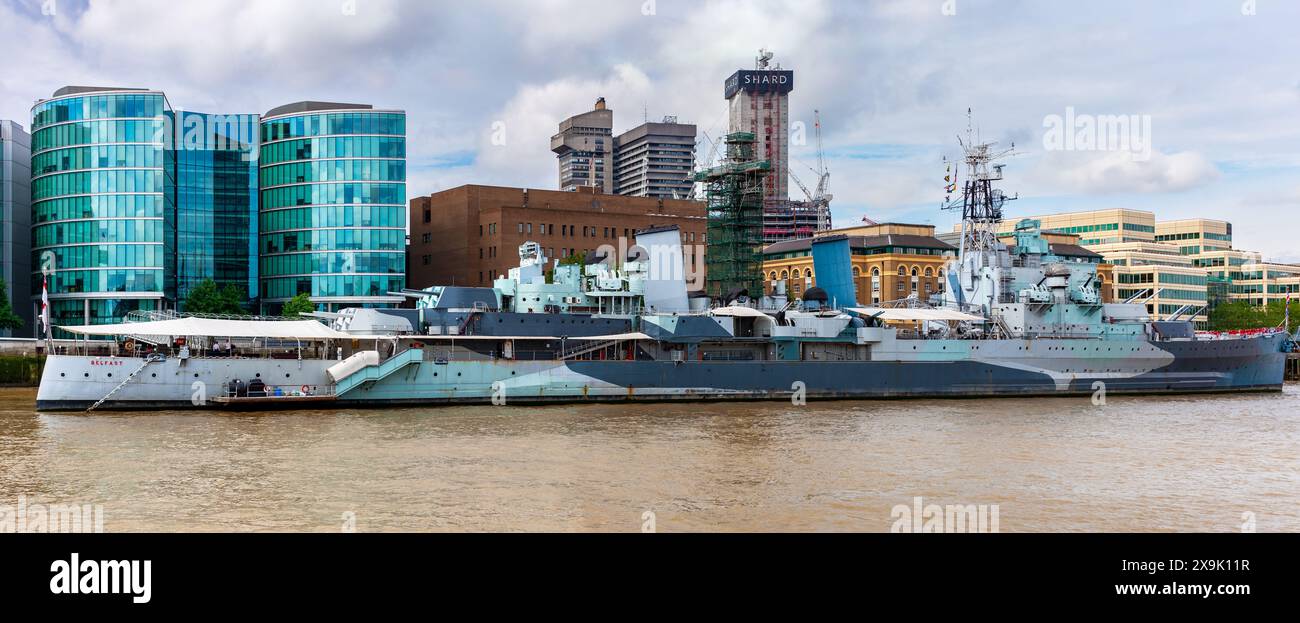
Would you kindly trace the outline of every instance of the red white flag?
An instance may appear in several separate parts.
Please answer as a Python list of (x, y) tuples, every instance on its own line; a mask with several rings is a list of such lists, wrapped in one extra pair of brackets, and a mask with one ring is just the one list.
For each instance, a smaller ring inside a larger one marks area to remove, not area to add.
[(47, 338), (51, 337), (51, 332), (49, 311), (48, 288), (48, 276), (43, 276), (42, 288), (41, 311), (41, 322)]

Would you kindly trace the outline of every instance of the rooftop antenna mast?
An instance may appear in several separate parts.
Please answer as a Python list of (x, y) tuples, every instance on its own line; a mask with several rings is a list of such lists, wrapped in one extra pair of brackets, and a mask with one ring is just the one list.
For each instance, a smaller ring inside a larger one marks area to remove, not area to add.
[[(1003, 165), (998, 161), (1017, 154), (1014, 143), (1007, 149), (995, 150), (996, 142), (980, 142), (978, 131), (973, 125), (971, 111), (968, 107), (968, 125), (965, 138), (958, 136), (958, 141), (963, 151), (966, 176), (961, 194), (955, 199), (946, 198), (941, 208), (947, 210), (962, 210), (962, 228), (961, 253), (971, 250), (977, 251), (993, 249), (997, 244), (996, 228), (1003, 218), (1002, 208), (1006, 201), (1015, 200), (1019, 196), (1006, 197), (1002, 190), (993, 187), (993, 183), (1003, 179)], [(947, 187), (955, 190), (956, 181)]]

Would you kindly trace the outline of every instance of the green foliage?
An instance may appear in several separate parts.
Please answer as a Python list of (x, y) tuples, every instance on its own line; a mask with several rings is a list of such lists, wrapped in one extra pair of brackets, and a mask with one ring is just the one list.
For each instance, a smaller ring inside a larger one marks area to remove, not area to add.
[(585, 265), (587, 258), (587, 254), (585, 253), (574, 253), (559, 260), (559, 265), (564, 266), (577, 264), (578, 265)]
[(24, 325), (23, 320), (14, 313), (9, 297), (7, 289), (7, 283), (2, 279), (0, 279), (0, 329), (15, 330), (21, 329)]
[[(1223, 331), (1277, 327), (1281, 325), (1285, 314), (1285, 300), (1270, 301), (1266, 307), (1257, 307), (1245, 301), (1222, 302), (1216, 305), (1209, 316), (1209, 329), (1216, 331)], [(1300, 302), (1294, 302), (1288, 331), (1295, 332), (1300, 323)]]
[(0, 386), (38, 386), (45, 360), (45, 358), (32, 355), (0, 355)]
[(247, 313), (242, 304), (243, 297), (240, 289), (232, 284), (219, 287), (212, 279), (205, 279), (191, 289), (186, 298), (182, 311), (188, 313), (207, 314), (241, 315)]
[[(568, 266), (573, 265), (586, 266), (588, 254), (584, 252), (582, 253), (574, 253), (560, 259), (557, 264), (559, 266)], [(549, 284), (554, 283), (554, 268), (549, 268), (544, 270), (545, 283)]]
[(311, 302), (309, 294), (305, 293), (300, 293), (284, 304), (282, 311), (282, 316), (298, 318), (300, 313), (315, 312), (316, 308), (315, 304)]

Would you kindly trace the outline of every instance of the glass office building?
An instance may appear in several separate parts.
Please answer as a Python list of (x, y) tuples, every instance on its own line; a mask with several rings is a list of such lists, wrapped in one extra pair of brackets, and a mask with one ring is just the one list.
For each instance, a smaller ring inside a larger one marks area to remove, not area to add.
[(259, 238), (261, 301), (264, 313), (277, 314), (285, 301), (300, 293), (308, 293), (319, 309), (330, 311), (345, 307), (395, 306), (405, 299), (391, 294), (405, 287), (404, 267), (406, 213), (405, 112), (393, 110), (377, 110), (367, 105), (314, 102), (300, 102), (270, 110), (262, 117), (259, 174), (261, 188)]
[(257, 296), (257, 242), (256, 229), (258, 200), (257, 141), (260, 116), (253, 114), (221, 115), (177, 111), (173, 117), (181, 135), (174, 138), (176, 148), (167, 152), (173, 157), (176, 174), (175, 264), (166, 273), (174, 276), (174, 296), (180, 311), (185, 312), (184, 303), (192, 287), (208, 278), (221, 286), (232, 285), (240, 289), (251, 313)]
[(49, 267), (50, 315), (55, 326), (117, 322), (130, 311), (163, 309), (168, 214), (175, 211), (167, 190), (173, 181), (165, 148), (167, 100), (163, 92), (140, 89), (64, 87), (33, 107), (31, 131), (32, 295), (39, 300), (42, 268)]
[(258, 115), (214, 115), (173, 110), (163, 92), (134, 88), (65, 87), (33, 106), (31, 149), (32, 240), (31, 296), (39, 302), (42, 273), (48, 266), (51, 319), (54, 326), (120, 322), (131, 311), (183, 310), (189, 289), (205, 278), (239, 286), (251, 310), (256, 292), (257, 143), (259, 122)]
[(30, 201), (30, 137), (20, 124), (8, 120), (0, 120), (0, 279), (4, 280), (6, 287), (5, 295), (14, 312), (24, 323), (20, 330), (0, 329), (0, 337), (26, 337), (35, 335), (35, 313), (29, 299), (31, 270), (30, 233), (31, 206)]

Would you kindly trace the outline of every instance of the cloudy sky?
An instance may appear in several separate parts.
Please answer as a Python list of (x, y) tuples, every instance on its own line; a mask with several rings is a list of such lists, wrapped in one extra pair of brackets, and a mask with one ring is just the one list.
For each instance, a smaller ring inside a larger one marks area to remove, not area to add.
[[(28, 124), (32, 102), (66, 84), (136, 86), (165, 90), (173, 106), (204, 112), (263, 112), (279, 104), (306, 99), (362, 102), (408, 110), (411, 196), (468, 183), (554, 188), (557, 169), (547, 141), (560, 120), (605, 97), (615, 112), (615, 132), (671, 114), (716, 138), (727, 127), (722, 81), (738, 68), (751, 68), (760, 46), (776, 51), (776, 62), (796, 72), (790, 119), (812, 128), (813, 110), (821, 110), (836, 225), (852, 224), (862, 218), (929, 222), (947, 230), (955, 217), (940, 210), (944, 156), (955, 158), (969, 107), (982, 136), (1022, 152), (1008, 161), (1005, 189), (1021, 196), (1006, 209), (1011, 216), (1118, 207), (1152, 210), (1162, 219), (1202, 216), (1233, 221), (1237, 246), (1280, 260), (1300, 261), (1300, 35), (1300, 3), (1287, 0), (1104, 1), (978, 0), (790, 0), (488, 0), (437, 2), (426, 0), (0, 0), (0, 116)], [(1125, 115), (1137, 120), (1128, 146), (1109, 136), (1090, 150), (1086, 140), (1049, 144), (1057, 126), (1087, 140), (1086, 116)], [(817, 156), (811, 140), (791, 150), (795, 172), (810, 181)], [(493, 143), (494, 128), (504, 128), (504, 145)], [(1055, 126), (1072, 109), (1076, 124)]]

